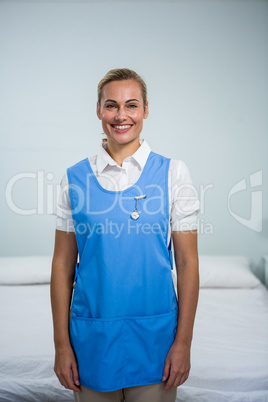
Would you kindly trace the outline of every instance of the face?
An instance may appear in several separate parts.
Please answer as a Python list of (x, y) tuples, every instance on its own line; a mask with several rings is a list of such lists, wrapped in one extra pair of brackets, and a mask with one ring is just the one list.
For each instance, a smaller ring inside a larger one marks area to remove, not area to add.
[(103, 131), (111, 141), (121, 144), (126, 144), (138, 138), (143, 126), (143, 119), (146, 119), (148, 115), (148, 101), (144, 108), (141, 86), (139, 83), (134, 80), (126, 80), (122, 81), (113, 81), (107, 84), (103, 87), (103, 91), (100, 106), (97, 103), (97, 113), (98, 117), (102, 122)]

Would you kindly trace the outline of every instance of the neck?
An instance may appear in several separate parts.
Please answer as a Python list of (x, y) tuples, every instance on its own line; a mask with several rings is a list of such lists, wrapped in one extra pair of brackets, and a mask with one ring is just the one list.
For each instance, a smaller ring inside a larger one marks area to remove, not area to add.
[(108, 152), (108, 153), (119, 166), (122, 166), (124, 159), (134, 154), (140, 146), (140, 138), (138, 137), (132, 141), (126, 144), (119, 144), (112, 141), (108, 138), (107, 139), (106, 151)]

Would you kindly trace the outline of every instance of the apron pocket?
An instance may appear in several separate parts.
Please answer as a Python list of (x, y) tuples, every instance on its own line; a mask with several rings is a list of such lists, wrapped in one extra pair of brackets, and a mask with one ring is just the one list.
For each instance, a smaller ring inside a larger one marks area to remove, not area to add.
[(133, 317), (125, 319), (125, 358), (127, 365), (125, 374), (127, 383), (133, 383), (133, 378), (137, 384), (162, 382), (162, 378), (166, 356), (175, 339), (177, 327), (178, 309), (169, 313), (143, 317)]
[(82, 385), (95, 390), (103, 392), (121, 388), (124, 386), (124, 361), (125, 359), (123, 347), (123, 334), (124, 320), (120, 319), (110, 319), (82, 318), (72, 315), (70, 325), (70, 340), (78, 361), (79, 378)]

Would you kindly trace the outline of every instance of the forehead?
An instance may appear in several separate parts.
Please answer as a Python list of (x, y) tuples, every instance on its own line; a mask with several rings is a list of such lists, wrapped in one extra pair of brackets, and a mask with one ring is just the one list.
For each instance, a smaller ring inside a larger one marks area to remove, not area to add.
[(140, 84), (136, 81), (134, 80), (123, 80), (121, 81), (113, 81), (108, 83), (103, 87), (102, 100), (105, 101), (106, 99), (110, 99), (118, 101), (125, 101), (129, 99), (137, 99), (141, 101), (143, 100), (142, 96), (142, 92)]

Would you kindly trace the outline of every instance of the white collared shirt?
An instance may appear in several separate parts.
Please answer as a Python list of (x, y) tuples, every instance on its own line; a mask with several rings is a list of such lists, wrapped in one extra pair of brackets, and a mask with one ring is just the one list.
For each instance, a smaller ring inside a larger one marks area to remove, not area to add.
[[(197, 214), (200, 209), (200, 204), (196, 196), (196, 190), (193, 185), (188, 168), (183, 161), (171, 159), (169, 168), (168, 179), (169, 203), (169, 220), (168, 239), (167, 246), (171, 237), (171, 231), (193, 230), (197, 229)], [(139, 179), (151, 150), (146, 140), (140, 138), (140, 146), (134, 154), (124, 159), (122, 167), (115, 162), (106, 150), (107, 142), (101, 142), (98, 154), (88, 158), (93, 172), (101, 186), (107, 190), (114, 191), (122, 191), (135, 184)], [(58, 198), (56, 214), (56, 229), (68, 232), (75, 232), (72, 219), (67, 170), (64, 174), (60, 184), (60, 190)]]

